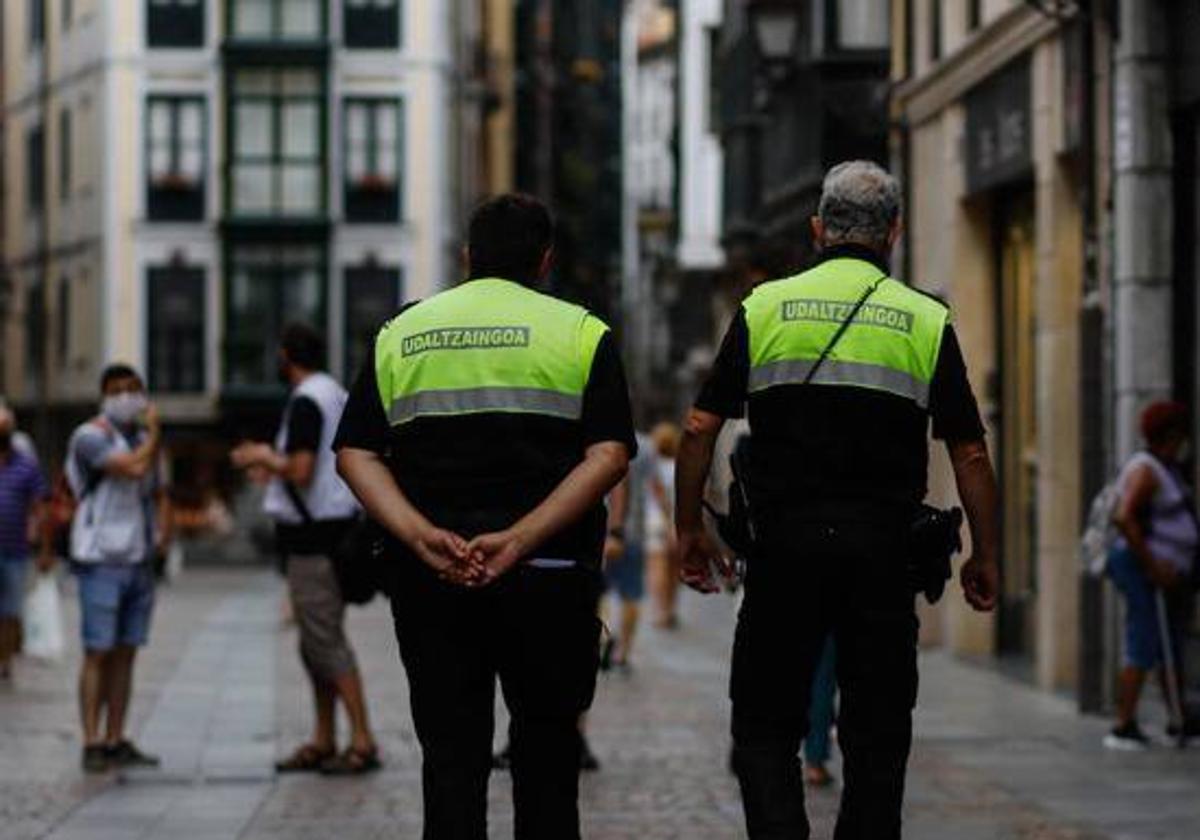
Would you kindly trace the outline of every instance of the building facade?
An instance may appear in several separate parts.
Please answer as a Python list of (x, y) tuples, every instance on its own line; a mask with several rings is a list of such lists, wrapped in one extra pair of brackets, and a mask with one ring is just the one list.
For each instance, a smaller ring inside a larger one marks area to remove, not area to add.
[(93, 408), (99, 369), (110, 360), (127, 360), (145, 371), (150, 389), (163, 408), (178, 483), (209, 487), (228, 440), (267, 434), (282, 393), (275, 372), (275, 340), (286, 321), (306, 321), (327, 334), (331, 371), (348, 378), (362, 362), (370, 333), (406, 299), (428, 295), (456, 277), (459, 228), (464, 204), (489, 188), (485, 175), (463, 174), (460, 142), (480, 142), (491, 116), (483, 57), (488, 18), (480, 3), (436, 3), (390, 0), (13, 0), (4, 4), (3, 116), (6, 124), (3, 265), (10, 294), (3, 320), (2, 387), (53, 452), (74, 422)]

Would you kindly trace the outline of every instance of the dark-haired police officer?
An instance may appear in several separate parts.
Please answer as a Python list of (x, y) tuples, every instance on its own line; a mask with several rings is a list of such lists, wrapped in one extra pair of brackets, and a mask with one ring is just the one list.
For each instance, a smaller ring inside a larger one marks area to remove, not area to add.
[(603, 497), (621, 480), (636, 449), (627, 386), (615, 344), (606, 325), (585, 310), (534, 290), (551, 268), (553, 226), (548, 210), (533, 198), (508, 194), (483, 204), (470, 219), (467, 282), (405, 309), (381, 330), (351, 394), (337, 440), (341, 473), (371, 516), (395, 538), (390, 589), (400, 651), (410, 680), (412, 712), (422, 749), (426, 840), (485, 840), (486, 800), (493, 732), (494, 683), (498, 675), (509, 712), (516, 838), (566, 840), (579, 837), (577, 798), (581, 747), (576, 721), (592, 702), (598, 661), (599, 623), (595, 615), (606, 522)]
[(926, 493), (929, 425), (948, 448), (973, 537), (974, 557), (963, 565), (960, 577), (967, 601), (978, 610), (993, 609), (997, 587), (997, 493), (982, 426), (946, 306), (889, 277), (888, 258), (899, 231), (899, 186), (887, 172), (868, 162), (848, 162), (828, 172), (813, 230), (822, 255), (818, 266), (800, 275), (762, 284), (747, 298), (724, 339), (712, 373), (689, 416), (677, 465), (677, 522), (684, 580), (702, 592), (715, 589), (713, 566), (721, 561), (701, 522), (701, 497), (717, 435), (726, 418), (741, 417), (748, 404), (751, 433), (749, 490), (756, 540), (735, 640), (732, 679), (734, 763), (751, 840), (796, 840), (809, 837), (798, 749), (805, 736), (813, 671), (827, 635), (835, 634), (841, 695), (839, 741), (845, 757), (845, 781), (836, 840), (892, 840), (900, 837), (903, 788), (917, 686), (917, 625), (909, 560), (910, 530)]

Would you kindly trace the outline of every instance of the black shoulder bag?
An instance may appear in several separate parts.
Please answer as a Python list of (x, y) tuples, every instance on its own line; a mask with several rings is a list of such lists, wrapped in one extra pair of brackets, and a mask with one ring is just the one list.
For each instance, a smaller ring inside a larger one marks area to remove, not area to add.
[[(369, 518), (361, 516), (348, 525), (328, 551), (343, 601), (353, 605), (364, 605), (370, 602), (381, 589), (381, 564), (384, 551), (384, 543), (381, 530)], [(313, 517), (295, 484), (284, 480), (284, 487), (290, 499), (306, 526), (321, 525)]]
[[(732, 479), (728, 491), (728, 512), (724, 514), (718, 512), (707, 501), (703, 502), (705, 508), (713, 519), (719, 536), (739, 558), (746, 559), (753, 554), (756, 538), (748, 490), (750, 435), (743, 435), (735, 445), (729, 457), (729, 462)], [(887, 276), (882, 274), (863, 293), (808, 371), (801, 385), (810, 385), (870, 297), (874, 294)]]

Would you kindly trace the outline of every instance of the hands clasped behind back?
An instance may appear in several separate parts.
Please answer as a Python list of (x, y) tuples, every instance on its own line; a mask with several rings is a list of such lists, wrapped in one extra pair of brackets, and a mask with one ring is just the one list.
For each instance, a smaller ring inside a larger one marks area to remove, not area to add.
[(412, 541), (411, 547), (420, 559), (436, 572), (443, 581), (466, 588), (480, 588), (493, 583), (513, 568), (525, 554), (525, 544), (514, 529), (478, 535), (470, 541), (453, 532), (432, 525), (430, 530)]

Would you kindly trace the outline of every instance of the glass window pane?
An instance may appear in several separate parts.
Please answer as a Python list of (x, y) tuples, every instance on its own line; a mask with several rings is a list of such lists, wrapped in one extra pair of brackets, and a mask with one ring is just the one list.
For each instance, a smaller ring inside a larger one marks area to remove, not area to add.
[(851, 49), (887, 48), (889, 39), (889, 22), (888, 15), (880, 13), (876, 0), (842, 0), (837, 4), (838, 12), (838, 32), (841, 47)]
[(279, 76), (281, 82), (280, 87), (282, 93), (286, 95), (308, 95), (315, 96), (320, 94), (320, 78), (317, 72), (312, 70), (288, 70), (282, 72)]
[(321, 201), (320, 178), (320, 167), (314, 164), (294, 165), (281, 166), (282, 180), (281, 201), (279, 210), (282, 215), (311, 215), (319, 212)]
[(184, 102), (179, 105), (179, 123), (180, 141), (186, 144), (199, 143), (203, 136), (203, 115), (204, 107), (202, 103), (196, 102)]
[(273, 167), (265, 164), (243, 164), (235, 164), (233, 178), (233, 208), (236, 213), (247, 214), (266, 214), (272, 210), (272, 183)]
[(149, 166), (150, 170), (150, 176), (152, 181), (161, 179), (171, 174), (171, 159), (170, 150), (168, 146), (164, 144), (157, 144), (151, 147)]
[(189, 181), (198, 182), (202, 178), (204, 167), (202, 145), (185, 145), (180, 148), (179, 159), (179, 175)]
[(236, 36), (246, 38), (268, 38), (271, 34), (271, 0), (234, 0), (233, 31)]
[(171, 138), (171, 108), (169, 103), (161, 101), (152, 101), (149, 106), (150, 137), (152, 144), (167, 143)]
[(236, 142), (234, 154), (238, 157), (269, 157), (272, 153), (272, 108), (270, 104), (257, 102), (238, 102), (234, 108)]
[(352, 184), (361, 180), (369, 173), (366, 148), (363, 143), (348, 146), (346, 151), (347, 171), (347, 176)]
[(280, 35), (285, 38), (311, 38), (318, 37), (323, 34), (321, 22), (321, 0), (277, 0), (280, 4)]
[(318, 319), (320, 312), (321, 286), (321, 272), (318, 266), (308, 267), (284, 271), (281, 293), (282, 314), (285, 320), (299, 320), (319, 328)]
[(382, 145), (395, 145), (398, 129), (398, 107), (392, 103), (380, 103), (376, 110), (376, 119), (375, 126), (377, 141)]
[(363, 103), (347, 103), (345, 107), (345, 116), (347, 128), (347, 141), (352, 144), (360, 144), (366, 141), (368, 129), (367, 108)]
[(397, 179), (398, 171), (396, 147), (392, 144), (378, 146), (376, 156), (376, 175), (387, 181), (393, 182)]
[(261, 70), (240, 70), (235, 75), (234, 88), (235, 94), (251, 94), (268, 95), (273, 93), (274, 89), (273, 83), (275, 75), (269, 71)]
[(283, 105), (282, 128), (282, 155), (287, 158), (314, 158), (318, 156), (320, 147), (320, 117), (319, 108), (316, 103), (300, 102), (288, 102)]

